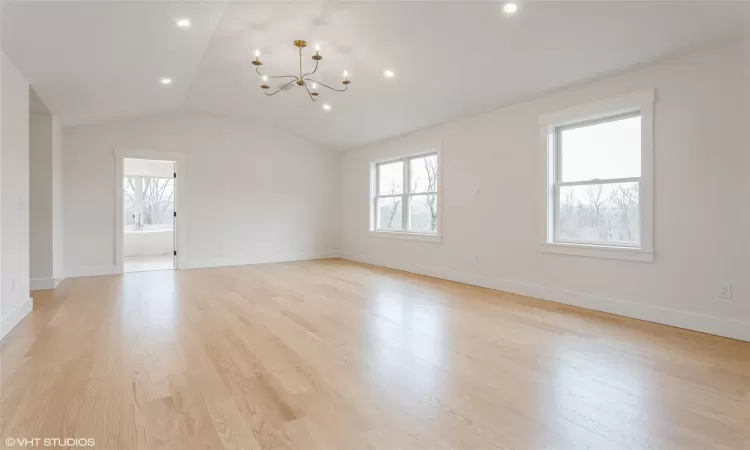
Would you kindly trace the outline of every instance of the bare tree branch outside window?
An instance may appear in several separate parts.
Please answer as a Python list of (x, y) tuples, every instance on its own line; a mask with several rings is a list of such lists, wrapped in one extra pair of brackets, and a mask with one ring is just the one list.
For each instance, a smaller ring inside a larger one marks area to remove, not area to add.
[(418, 233), (436, 233), (438, 226), (438, 206), (437, 189), (438, 179), (437, 154), (427, 154), (379, 164), (376, 167), (376, 179), (378, 192), (373, 204), (376, 209), (376, 230), (400, 230)]
[(610, 196), (610, 201), (616, 207), (618, 220), (625, 235), (625, 240), (629, 241), (633, 240), (634, 236), (631, 220), (633, 215), (638, 212), (639, 204), (639, 184), (633, 184), (632, 187), (619, 186), (614, 190)]
[(551, 239), (557, 242), (635, 247), (640, 244), (641, 236), (640, 198), (641, 152), (642, 135), (640, 113), (634, 112), (610, 117), (605, 116), (594, 121), (589, 120), (576, 124), (565, 124), (555, 128), (550, 155), (554, 160), (549, 199), (554, 205), (554, 228)]
[[(387, 224), (388, 222), (387, 228), (390, 229), (393, 227), (393, 221), (400, 206), (401, 200), (394, 197), (394, 202), (388, 213), (388, 219)], [(394, 182), (389, 189), (389, 194), (397, 194), (397, 187)]]
[[(436, 158), (424, 158), (423, 160), (428, 179), (428, 191), (433, 192), (437, 192), (437, 162)], [(436, 205), (437, 197), (433, 195), (428, 195), (427, 202), (431, 217), (431, 230), (436, 230), (437, 226), (437, 212)]]
[(586, 192), (588, 203), (587, 205), (591, 212), (591, 226), (593, 230), (596, 230), (598, 239), (603, 239), (602, 233), (600, 229), (600, 225), (603, 219), (605, 211), (604, 207), (607, 201), (607, 197), (603, 195), (603, 186), (600, 184), (596, 185), (588, 186)]
[(143, 177), (144, 189), (143, 188), (144, 212), (143, 224), (149, 225), (165, 223), (165, 216), (168, 210), (172, 209), (174, 192), (173, 185), (173, 179), (169, 178), (157, 178)]
[(125, 220), (125, 225), (133, 225), (137, 228), (144, 226), (158, 226), (165, 227), (173, 224), (174, 200), (174, 178), (168, 178), (132, 176), (124, 178), (123, 193)]

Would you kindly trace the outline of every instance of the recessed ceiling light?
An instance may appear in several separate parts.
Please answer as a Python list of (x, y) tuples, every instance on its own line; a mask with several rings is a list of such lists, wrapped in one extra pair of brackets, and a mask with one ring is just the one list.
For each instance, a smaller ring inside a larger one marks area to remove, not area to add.
[(509, 14), (513, 14), (518, 11), (518, 7), (517, 3), (513, 2), (508, 2), (504, 4), (503, 8), (504, 12)]
[(331, 110), (331, 106), (329, 104), (325, 104), (321, 107), (326, 111), (330, 111)]
[(388, 78), (391, 78), (395, 76), (395, 73), (391, 70), (388, 69), (384, 71), (384, 76)]
[(169, 85), (172, 83), (172, 79), (171, 78), (167, 78), (165, 77), (160, 79), (160, 83), (163, 85)]
[(190, 19), (186, 18), (181, 18), (176, 20), (176, 24), (179, 28), (184, 29), (188, 29), (191, 27), (191, 23)]

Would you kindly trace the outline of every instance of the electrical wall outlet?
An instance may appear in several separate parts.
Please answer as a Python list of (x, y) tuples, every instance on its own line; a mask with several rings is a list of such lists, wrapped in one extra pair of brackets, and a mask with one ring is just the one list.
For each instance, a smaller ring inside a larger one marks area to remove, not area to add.
[(719, 296), (720, 298), (731, 299), (732, 297), (732, 287), (731, 283), (727, 283), (725, 282), (720, 284), (719, 291)]

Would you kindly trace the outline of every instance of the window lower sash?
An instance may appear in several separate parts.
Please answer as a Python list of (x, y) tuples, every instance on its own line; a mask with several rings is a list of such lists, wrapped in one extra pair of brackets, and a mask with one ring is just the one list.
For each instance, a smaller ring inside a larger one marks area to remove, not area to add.
[[(411, 231), (409, 222), (410, 216), (410, 204), (413, 197), (429, 196), (433, 195), (438, 203), (438, 192), (432, 191), (430, 192), (424, 192), (405, 194), (378, 195), (373, 198), (372, 207), (375, 212), (373, 216), (374, 223), (371, 231), (386, 233), (403, 233), (417, 235), (436, 236), (438, 233), (439, 222), (436, 226), (435, 232), (430, 233)], [(400, 199), (401, 219), (401, 228), (397, 229), (387, 228), (379, 228), (380, 220), (380, 209), (378, 205), (380, 199)]]

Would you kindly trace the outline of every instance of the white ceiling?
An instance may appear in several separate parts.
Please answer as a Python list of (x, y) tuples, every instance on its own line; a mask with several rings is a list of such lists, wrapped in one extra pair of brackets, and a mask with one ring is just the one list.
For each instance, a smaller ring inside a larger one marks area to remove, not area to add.
[[(514, 17), (505, 17), (498, 2), (383, 2), (321, 1), (305, 2), (55, 2), (11, 4), (3, 8), (2, 46), (50, 110), (68, 124), (185, 110), (242, 118), (267, 120), (302, 136), (333, 148), (354, 146), (483, 111), (540, 93), (641, 65), (740, 33), (748, 23), (748, 3), (715, 1), (589, 2), (573, 1), (525, 2)], [(295, 38), (321, 44), (323, 58), (317, 76), (322, 81), (338, 86), (343, 69), (348, 69), (352, 80), (348, 93), (326, 93), (313, 105), (301, 87), (266, 98), (250, 61), (254, 49), (261, 48), (265, 72), (294, 73), (297, 69)], [(177, 29), (175, 18), (190, 17), (193, 27), (188, 31)], [(386, 67), (395, 70), (396, 77), (387, 81), (381, 74)], [(173, 85), (160, 86), (160, 77), (173, 77)], [(324, 113), (319, 105), (329, 102), (334, 109)]]

